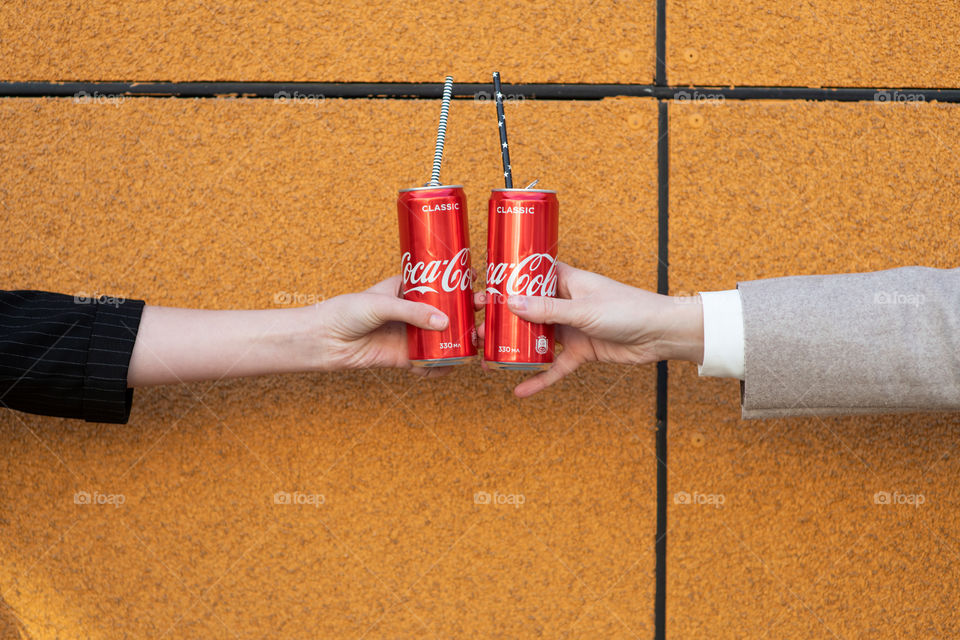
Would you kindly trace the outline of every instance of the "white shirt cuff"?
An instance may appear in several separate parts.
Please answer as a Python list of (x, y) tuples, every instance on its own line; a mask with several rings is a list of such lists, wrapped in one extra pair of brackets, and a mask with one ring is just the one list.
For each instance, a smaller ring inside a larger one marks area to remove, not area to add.
[(700, 292), (703, 315), (704, 339), (704, 351), (703, 364), (698, 366), (699, 376), (744, 378), (744, 354), (745, 348), (742, 303), (737, 289), (725, 291), (713, 292)]

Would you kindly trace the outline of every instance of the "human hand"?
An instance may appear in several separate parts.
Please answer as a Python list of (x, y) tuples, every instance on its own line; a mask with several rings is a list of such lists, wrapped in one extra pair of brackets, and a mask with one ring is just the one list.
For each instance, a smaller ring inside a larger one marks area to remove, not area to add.
[(533, 395), (571, 373), (583, 363), (593, 361), (626, 364), (643, 364), (669, 359), (677, 359), (701, 362), (703, 355), (703, 335), (702, 310), (699, 297), (671, 297), (632, 287), (594, 273), (574, 268), (560, 261), (558, 265), (558, 286), (556, 298), (532, 296), (510, 296), (507, 300), (508, 308), (518, 316), (531, 322), (556, 324), (556, 341), (564, 346), (551, 368), (524, 381), (515, 388), (516, 395), (523, 398)]
[(382, 281), (362, 292), (337, 296), (317, 305), (319, 316), (319, 338), (318, 369), (329, 370), (385, 367), (410, 368), (418, 375), (440, 375), (448, 371), (450, 367), (431, 368), (413, 367), (409, 360), (405, 325), (410, 324), (424, 329), (441, 330), (447, 327), (449, 320), (446, 315), (431, 305), (404, 300), (398, 296), (401, 279), (399, 275)]

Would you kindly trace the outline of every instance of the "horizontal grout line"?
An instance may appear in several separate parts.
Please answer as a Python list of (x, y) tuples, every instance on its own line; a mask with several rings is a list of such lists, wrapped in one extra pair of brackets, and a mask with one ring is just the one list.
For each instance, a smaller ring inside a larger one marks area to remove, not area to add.
[[(80, 94), (112, 96), (204, 98), (230, 97), (271, 98), (283, 97), (296, 98), (347, 98), (437, 99), (442, 96), (442, 83), (328, 83), (306, 82), (226, 82), (142, 83), (96, 82), (46, 83), (39, 82), (0, 83), (0, 97), (74, 97)], [(509, 97), (545, 99), (599, 99), (615, 95), (638, 95), (651, 96), (652, 85), (525, 84), (503, 85), (503, 92)], [(489, 98), (492, 93), (492, 83), (454, 83), (454, 98)]]
[(857, 101), (898, 102), (960, 102), (960, 89), (910, 88), (879, 87), (875, 88), (843, 87), (817, 88), (799, 87), (702, 87), (673, 87), (665, 88), (670, 95), (656, 96), (677, 101), (707, 102), (721, 95), (724, 99), (741, 100), (792, 100), (852, 102)]
[[(96, 99), (110, 97), (223, 98), (233, 97), (306, 99), (345, 98), (436, 99), (442, 95), (442, 83), (329, 83), (307, 82), (70, 82), (0, 82), (0, 97), (60, 97)], [(597, 100), (609, 97), (643, 97), (694, 102), (709, 102), (719, 100), (786, 100), (908, 102), (960, 102), (960, 89), (914, 88), (868, 88), (848, 87), (826, 88), (792, 87), (679, 87), (667, 87), (639, 84), (606, 84), (554, 83), (504, 85), (503, 91), (509, 99), (577, 100)], [(455, 98), (490, 99), (493, 85), (487, 83), (455, 83), (454, 94)]]

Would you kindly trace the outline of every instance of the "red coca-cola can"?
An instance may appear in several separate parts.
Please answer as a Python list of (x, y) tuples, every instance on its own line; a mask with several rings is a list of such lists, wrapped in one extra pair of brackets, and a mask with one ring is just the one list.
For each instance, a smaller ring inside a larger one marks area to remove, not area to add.
[(537, 296), (555, 296), (557, 288), (557, 256), (559, 213), (558, 200), (554, 191), (534, 189), (493, 189), (489, 200), (485, 322), (484, 358), (489, 368), (502, 369), (543, 370), (552, 366), (554, 355), (554, 330), (552, 325), (527, 322), (514, 314), (506, 307), (506, 297), (512, 295)]
[(398, 207), (402, 281), (401, 294), (404, 299), (431, 304), (449, 317), (449, 326), (443, 331), (426, 330), (407, 325), (408, 355), (414, 366), (433, 367), (463, 364), (477, 355), (472, 284), (476, 273), (471, 267), (466, 198), (461, 185), (404, 189), (399, 192)]

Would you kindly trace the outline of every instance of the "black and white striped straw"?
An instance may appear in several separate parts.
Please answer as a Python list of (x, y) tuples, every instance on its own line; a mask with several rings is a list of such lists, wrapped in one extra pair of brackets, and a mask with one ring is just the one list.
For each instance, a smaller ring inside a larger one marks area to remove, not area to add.
[(440, 186), (440, 182), (439, 177), (444, 148), (449, 108), (453, 86), (453, 77), (448, 75), (445, 79), (442, 98), (441, 114), (437, 134), (431, 179), (429, 183), (430, 187)]
[(504, 110), (503, 105), (503, 97), (499, 72), (493, 72), (493, 84), (498, 120), (498, 124), (505, 183), (505, 187), (508, 189), (513, 189), (512, 171), (510, 161)]

